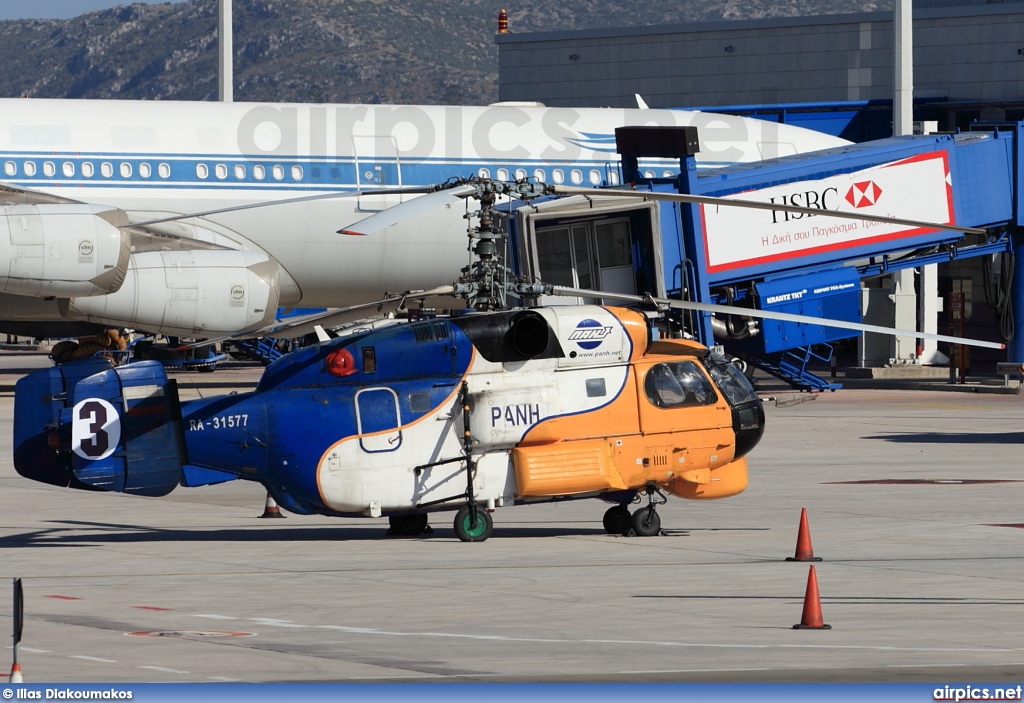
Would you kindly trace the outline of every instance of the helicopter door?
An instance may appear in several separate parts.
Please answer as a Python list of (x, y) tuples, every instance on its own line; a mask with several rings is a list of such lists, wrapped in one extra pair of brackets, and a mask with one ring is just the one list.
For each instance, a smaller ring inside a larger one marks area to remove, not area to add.
[(360, 446), (366, 453), (393, 452), (401, 446), (402, 434), (398, 397), (395, 391), (389, 388), (371, 388), (358, 391), (355, 397), (357, 428), (360, 439)]

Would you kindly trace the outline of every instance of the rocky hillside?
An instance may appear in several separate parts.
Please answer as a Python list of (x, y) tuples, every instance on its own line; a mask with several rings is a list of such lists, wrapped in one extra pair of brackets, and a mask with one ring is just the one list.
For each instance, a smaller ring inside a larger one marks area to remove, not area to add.
[[(497, 50), (494, 40), (497, 13), (504, 0), (234, 0), (235, 52), (235, 100), (246, 101), (485, 104), (497, 99)], [(0, 96), (205, 100), (217, 98), (217, 0), (191, 0), (178, 4), (124, 6), (63, 21), (48, 20), (0, 22)], [(891, 0), (854, 0), (853, 4), (821, 0), (604, 0), (521, 0), (508, 10), (512, 31), (522, 32), (891, 9)]]

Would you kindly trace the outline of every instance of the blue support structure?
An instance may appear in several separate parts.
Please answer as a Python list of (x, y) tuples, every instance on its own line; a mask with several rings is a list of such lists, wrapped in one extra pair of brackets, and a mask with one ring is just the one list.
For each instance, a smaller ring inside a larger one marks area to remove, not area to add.
[[(680, 265), (683, 272), (689, 275), (684, 279), (689, 285), (688, 300), (705, 301), (711, 299), (705, 249), (697, 244), (702, 232), (699, 211), (695, 206), (684, 205), (680, 207), (682, 243)], [(695, 158), (691, 155), (683, 163), (677, 186), (679, 192), (691, 193), (697, 182), (697, 171)], [(710, 313), (697, 312), (695, 316), (696, 320), (694, 334), (700, 342), (708, 346), (715, 345)]]
[[(637, 190), (728, 197), (807, 206), (821, 210), (821, 216), (766, 210), (742, 210), (716, 205), (659, 203), (651, 221), (660, 233), (662, 273), (666, 295), (704, 303), (721, 303), (862, 322), (862, 280), (902, 270), (979, 256), (1024, 254), (1024, 222), (1021, 193), (1024, 184), (1024, 122), (982, 126), (970, 133), (891, 138), (824, 151), (698, 172), (689, 145), (681, 158), (678, 178), (645, 178), (637, 159), (674, 157), (684, 152), (630, 152), (622, 146), (623, 180)], [(809, 367), (831, 359), (835, 342), (860, 334), (813, 325), (786, 323), (749, 324), (739, 312), (725, 321), (704, 313), (686, 313), (683, 326), (705, 345), (724, 344), (727, 353), (749, 360), (800, 389), (815, 391), (838, 387), (815, 377)], [(867, 213), (986, 229), (984, 236), (925, 226), (887, 225), (827, 217), (830, 210), (861, 211)], [(1011, 283), (1016, 328), (1024, 331), (1024, 267), (1016, 266)], [(1010, 359), (1024, 362), (1024, 334), (1010, 342)], [(558, 209), (560, 221), (592, 214)], [(634, 255), (636, 281), (649, 285), (640, 263)]]

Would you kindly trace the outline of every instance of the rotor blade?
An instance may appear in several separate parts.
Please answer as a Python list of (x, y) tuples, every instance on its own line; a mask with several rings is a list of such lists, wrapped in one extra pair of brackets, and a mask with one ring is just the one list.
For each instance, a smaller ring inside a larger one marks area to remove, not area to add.
[(379, 213), (366, 218), (339, 230), (338, 234), (362, 236), (373, 234), (408, 219), (414, 218), (428, 211), (450, 205), (476, 192), (476, 188), (472, 185), (462, 185), (445, 190), (429, 193), (422, 197), (398, 204)]
[(199, 217), (273, 206), (323, 200), (356, 197), (374, 195), (392, 195), (429, 193), (436, 190), (436, 186), (411, 186), (407, 187), (384, 189), (343, 191), (275, 200), (269, 200), (235, 206), (177, 215), (123, 225), (122, 228), (139, 227)]
[(450, 295), (454, 290), (453, 286), (448, 285), (429, 290), (395, 294), (380, 300), (339, 309), (330, 310), (315, 316), (290, 320), (286, 323), (280, 323), (261, 336), (271, 337), (300, 336), (312, 331), (317, 327), (329, 329), (354, 321), (388, 313), (404, 308), (407, 301)]
[(389, 295), (382, 299), (341, 308), (334, 308), (321, 312), (292, 318), (257, 328), (253, 328), (187, 345), (182, 348), (211, 345), (219, 342), (260, 337), (273, 337), (298, 336), (310, 331), (315, 331), (316, 327), (328, 328), (363, 318), (394, 311), (402, 307), (406, 301), (451, 295), (454, 290), (454, 286), (446, 285), (434, 289)]
[(993, 349), (1006, 349), (1006, 344), (880, 326), (809, 316), (738, 307), (659, 298), (654, 298), (601, 291), (552, 286), (552, 294), (581, 297), (618, 300), (637, 303), (652, 302), (672, 308), (730, 315), (738, 315), (779, 321), (801, 323), (895, 336), (904, 336)]
[(862, 221), (870, 221), (915, 227), (948, 230), (972, 234), (985, 234), (986, 230), (979, 228), (874, 215), (865, 215), (847, 212), (820, 209), (711, 196), (643, 191), (604, 189), (596, 189), (557, 185), (550, 185), (551, 192), (558, 194), (573, 195), (624, 197), (631, 198), (721, 206), (730, 206), (773, 211), (779, 211)]

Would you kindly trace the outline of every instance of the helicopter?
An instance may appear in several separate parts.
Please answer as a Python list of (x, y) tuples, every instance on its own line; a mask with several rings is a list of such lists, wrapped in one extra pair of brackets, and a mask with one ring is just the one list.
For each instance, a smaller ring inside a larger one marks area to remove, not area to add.
[[(112, 368), (106, 359), (92, 358), (38, 371), (20, 380), (16, 386), (14, 464), (23, 477), (65, 487), (162, 497), (178, 486), (193, 487), (241, 479), (261, 483), (280, 506), (293, 513), (348, 517), (389, 517), (392, 535), (418, 535), (427, 530), (430, 514), (455, 510), (454, 531), (463, 542), (483, 542), (493, 534), (495, 509), (525, 503), (594, 498), (610, 503), (602, 518), (608, 533), (653, 537), (662, 531), (658, 508), (671, 495), (700, 501), (739, 494), (748, 484), (747, 456), (763, 436), (766, 415), (756, 389), (736, 365), (694, 340), (679, 335), (666, 320), (672, 309), (736, 315), (735, 307), (563, 287), (520, 278), (505, 267), (498, 246), (504, 234), (494, 204), (501, 195), (526, 199), (575, 189), (526, 181), (510, 183), (468, 178), (409, 203), (406, 212), (374, 215), (342, 233), (367, 236), (433, 197), (448, 201), (470, 197), (480, 200), (479, 225), (469, 229), (476, 259), (451, 286), (386, 296), (381, 300), (249, 333), (279, 335), (313, 325), (318, 342), (289, 353), (267, 367), (254, 391), (184, 402), (159, 362), (140, 362)], [(890, 328), (743, 308), (743, 315), (898, 334)], [(328, 326), (404, 308), (410, 319), (379, 325), (358, 325), (332, 338)], [(542, 294), (622, 300), (633, 305), (536, 306)], [(425, 317), (410, 305), (444, 296), (462, 299), (448, 316)], [(999, 347), (991, 343), (930, 334), (941, 341)]]

